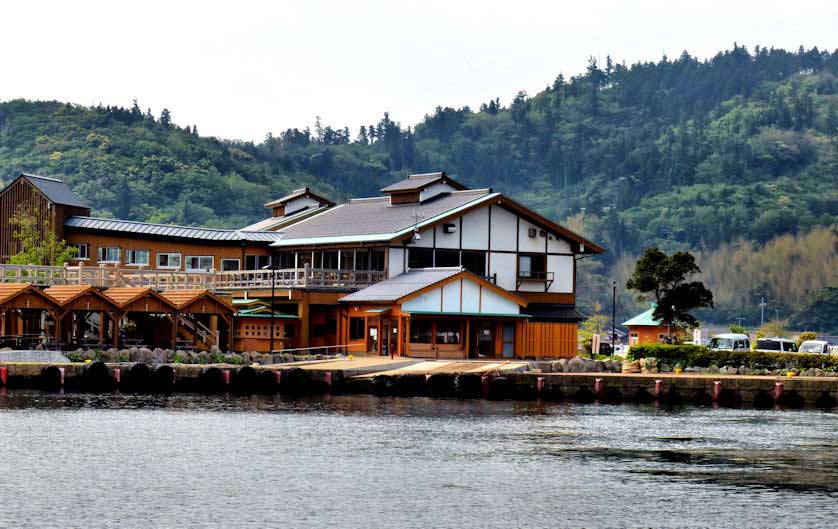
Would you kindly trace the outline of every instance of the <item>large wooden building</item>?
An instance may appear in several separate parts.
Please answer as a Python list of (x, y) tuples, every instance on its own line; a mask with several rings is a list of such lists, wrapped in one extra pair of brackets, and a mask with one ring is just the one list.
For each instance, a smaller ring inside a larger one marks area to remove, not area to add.
[[(469, 189), (442, 172), (414, 175), (382, 189), (379, 197), (353, 199), (338, 205), (305, 187), (266, 204), (270, 217), (238, 230), (220, 230), (90, 217), (85, 201), (59, 180), (23, 174), (0, 194), (0, 217), (7, 220), (21, 204), (34, 203), (54, 214), (53, 229), (78, 250), (73, 262), (57, 273), (67, 282), (107, 288), (117, 286), (149, 287), (161, 291), (198, 287), (216, 293), (238, 308), (229, 334), (234, 347), (243, 349), (339, 347), (360, 353), (476, 358), (542, 357), (571, 356), (576, 353), (576, 328), (582, 316), (576, 309), (576, 262), (579, 257), (604, 252), (599, 246), (491, 189)], [(10, 233), (0, 238), (3, 260), (20, 251)], [(15, 279), (14, 270), (6, 272), (6, 282)], [(242, 301), (260, 299), (259, 307)], [(273, 340), (267, 325), (273, 322)]]

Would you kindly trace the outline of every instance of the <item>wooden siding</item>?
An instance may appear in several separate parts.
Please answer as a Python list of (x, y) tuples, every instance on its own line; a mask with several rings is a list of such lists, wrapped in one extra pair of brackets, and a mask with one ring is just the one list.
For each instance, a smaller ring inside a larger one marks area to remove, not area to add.
[(578, 339), (578, 325), (574, 323), (536, 322), (526, 322), (523, 326), (523, 335), (521, 341), (521, 348), (517, 356), (532, 358), (550, 358), (573, 357), (577, 355)]

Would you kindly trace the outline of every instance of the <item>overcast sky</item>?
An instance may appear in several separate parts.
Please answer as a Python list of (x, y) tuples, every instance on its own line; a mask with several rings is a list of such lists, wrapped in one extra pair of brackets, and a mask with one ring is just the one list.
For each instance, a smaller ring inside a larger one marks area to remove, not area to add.
[(738, 43), (796, 49), (799, 45), (838, 48), (838, 1), (611, 1), (566, 2), (421, 0), (357, 1), (183, 2), (170, 0), (137, 2), (29, 1), (3, 4), (0, 31), (0, 98), (54, 99), (88, 105), (98, 103), (129, 106), (134, 98), (156, 115), (166, 106), (179, 125), (197, 124), (200, 134), (259, 141), (268, 133), (314, 124), (315, 115), (334, 127), (349, 126), (354, 137), (360, 125), (377, 121), (385, 110), (404, 124), (414, 124), (438, 105), (476, 107), (496, 96), (507, 104), (519, 89), (535, 94), (562, 72), (568, 77), (584, 70), (589, 56), (614, 58), (615, 62), (659, 59), (665, 53), (674, 59), (685, 49), (702, 58)]

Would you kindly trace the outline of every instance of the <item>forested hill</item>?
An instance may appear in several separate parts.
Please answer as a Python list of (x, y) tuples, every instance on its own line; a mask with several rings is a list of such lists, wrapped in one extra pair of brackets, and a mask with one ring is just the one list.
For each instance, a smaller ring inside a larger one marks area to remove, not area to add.
[(783, 233), (804, 233), (817, 226), (838, 224), (838, 52), (735, 47), (707, 60), (697, 60), (685, 52), (679, 58), (626, 66), (607, 59), (603, 65), (591, 61), (585, 73), (557, 78), (538, 94), (488, 101), (477, 109), (439, 107), (416, 126), (405, 126), (388, 114), (357, 131), (318, 123), (314, 130), (291, 129), (257, 144), (202, 138), (193, 126), (177, 127), (167, 110), (154, 115), (143, 108), (82, 107), (54, 102), (13, 101), (0, 104), (0, 178), (7, 179), (24, 170), (63, 178), (93, 204), (96, 214), (152, 221), (238, 227), (264, 216), (263, 202), (306, 184), (338, 199), (376, 193), (380, 187), (408, 173), (443, 170), (470, 186), (491, 186), (556, 219), (565, 220), (611, 250), (602, 262), (611, 267), (624, 254), (636, 254), (649, 245), (707, 250), (740, 239), (762, 244)]

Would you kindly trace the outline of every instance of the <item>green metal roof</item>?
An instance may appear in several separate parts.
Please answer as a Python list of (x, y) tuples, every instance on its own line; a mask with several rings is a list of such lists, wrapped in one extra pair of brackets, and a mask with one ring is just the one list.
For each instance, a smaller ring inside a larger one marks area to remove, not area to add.
[[(244, 317), (270, 317), (271, 313), (269, 308), (262, 306), (246, 309), (240, 309), (235, 316)], [(277, 311), (274, 311), (274, 317), (279, 318), (293, 318), (297, 320), (298, 316), (292, 315)]]
[(260, 299), (252, 298), (237, 298), (232, 300), (233, 305), (250, 305), (256, 303), (260, 303), (261, 301)]
[(648, 310), (622, 323), (623, 326), (659, 326), (662, 324), (660, 322), (654, 319), (652, 315), (655, 309), (654, 305)]
[(364, 312), (368, 313), (383, 313), (388, 312), (392, 309), (388, 307), (382, 307), (380, 308), (371, 309)]

